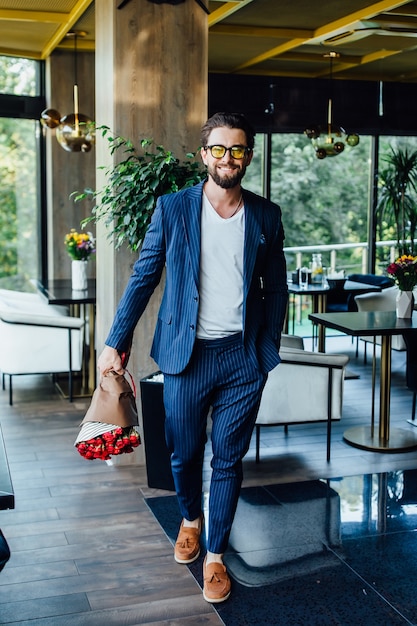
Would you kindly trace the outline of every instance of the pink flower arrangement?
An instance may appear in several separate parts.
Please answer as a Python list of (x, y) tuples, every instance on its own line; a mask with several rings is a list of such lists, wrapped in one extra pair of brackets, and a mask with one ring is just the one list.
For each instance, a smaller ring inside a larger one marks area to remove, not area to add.
[(86, 441), (81, 441), (76, 443), (77, 451), (85, 458), (91, 460), (98, 459), (105, 460), (109, 460), (112, 455), (119, 455), (125, 453), (132, 453), (133, 449), (139, 446), (141, 442), (139, 434), (134, 427), (118, 427), (117, 428)]
[(389, 265), (386, 270), (390, 277), (399, 288), (402, 291), (412, 291), (417, 284), (417, 256), (407, 255), (403, 255), (394, 262)]

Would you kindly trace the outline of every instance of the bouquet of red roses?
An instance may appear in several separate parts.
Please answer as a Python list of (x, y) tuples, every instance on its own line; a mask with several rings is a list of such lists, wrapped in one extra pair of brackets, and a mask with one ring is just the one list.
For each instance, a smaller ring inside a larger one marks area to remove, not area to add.
[(134, 427), (127, 427), (123, 428), (117, 425), (113, 430), (109, 430), (109, 425), (103, 425), (106, 430), (102, 433), (95, 431), (88, 433), (86, 428), (81, 432), (75, 444), (79, 452), (84, 458), (92, 460), (96, 459), (109, 460), (112, 455), (119, 455), (125, 453), (130, 453), (141, 444), (140, 435)]
[(395, 262), (389, 264), (386, 270), (389, 275), (401, 291), (413, 291), (417, 284), (417, 256), (407, 255), (402, 255), (401, 257), (397, 258)]
[(114, 455), (133, 452), (133, 449), (141, 444), (140, 435), (137, 429), (138, 417), (135, 396), (135, 386), (132, 378), (132, 387), (124, 376), (113, 371), (102, 377), (98, 386), (94, 392), (90, 406), (81, 424), (80, 432), (74, 444), (80, 454), (85, 458), (91, 460), (97, 459), (108, 460)]

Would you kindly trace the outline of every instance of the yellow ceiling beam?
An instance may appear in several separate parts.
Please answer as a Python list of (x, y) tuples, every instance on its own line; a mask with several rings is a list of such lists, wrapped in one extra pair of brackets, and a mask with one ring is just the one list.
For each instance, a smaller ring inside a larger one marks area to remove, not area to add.
[[(300, 78), (311, 78), (311, 74), (306, 71), (298, 71), (290, 70), (292, 71), (275, 70), (271, 68), (266, 69), (250, 69), (244, 72), (246, 76), (247, 75), (262, 76), (275, 76), (279, 77)], [(227, 72), (213, 72), (216, 73), (229, 73)]]
[[(95, 41), (91, 40), (81, 39), (77, 39), (77, 51), (90, 51), (94, 52), (96, 48)], [(59, 45), (59, 50), (67, 50), (74, 51), (74, 39), (70, 37), (70, 39), (62, 41)]]
[(27, 50), (22, 51), (22, 49), (6, 48), (2, 48), (0, 45), (0, 55), (2, 56), (21, 57), (30, 59), (35, 60), (42, 60), (39, 51), (35, 51)]
[[(380, 50), (355, 59), (351, 57), (343, 57), (341, 61), (336, 60), (332, 66), (332, 74), (334, 74), (349, 69), (370, 63), (401, 53), (403, 50)], [(329, 68), (315, 75), (317, 78), (329, 74)]]
[(62, 23), (42, 51), (41, 59), (46, 59), (53, 51), (65, 36), (68, 32), (81, 17), (92, 3), (94, 0), (78, 0), (74, 6), (70, 13), (63, 15)]
[(248, 4), (249, 4), (254, 0), (240, 0), (238, 1), (229, 1), (224, 4), (220, 7), (211, 13), (208, 17), (208, 24), (209, 28), (215, 24), (225, 19), (234, 13), (238, 11)]
[(363, 56), (361, 60), (361, 65), (377, 61), (394, 55), (401, 54), (404, 50), (381, 50)]
[[(305, 63), (320, 63), (323, 65), (329, 66), (328, 59), (323, 56), (318, 54), (306, 53), (291, 52), (284, 54), (286, 55), (276, 60), (280, 60)], [(358, 64), (358, 56), (349, 55), (347, 56), (343, 55), (343, 59), (342, 62), (349, 64)]]
[(391, 0), (383, 0), (371, 4), (355, 12), (347, 14), (339, 19), (323, 26), (317, 29), (314, 35), (314, 38), (327, 38), (335, 34), (335, 31), (345, 28), (361, 20), (369, 19), (383, 12), (389, 11), (409, 3), (410, 0), (395, 1)]
[(217, 24), (210, 29), (210, 35), (245, 36), (264, 38), (284, 38), (288, 39), (301, 38), (311, 38), (314, 34), (314, 30), (304, 29), (276, 28), (248, 26), (225, 24)]
[(248, 60), (244, 63), (235, 68), (233, 71), (237, 72), (252, 66), (260, 63), (271, 58), (272, 57), (279, 56), (290, 50), (291, 50), (307, 42), (310, 38), (301, 38), (295, 39), (289, 41), (252, 58)]
[(242, 70), (258, 64), (272, 57), (281, 55), (288, 51), (306, 43), (317, 43), (326, 39), (334, 35), (339, 31), (362, 19), (368, 19), (380, 13), (400, 7), (409, 2), (409, 0), (396, 1), (390, 0), (382, 0), (376, 3), (373, 3), (356, 12), (350, 13), (337, 20), (318, 28), (314, 33), (312, 37), (306, 38), (295, 38), (282, 45), (271, 49), (250, 59), (236, 67), (233, 71), (238, 72)]
[(53, 23), (60, 23), (65, 15), (63, 13), (39, 11), (19, 10), (12, 10), (0, 9), (0, 19), (10, 21), (34, 22)]

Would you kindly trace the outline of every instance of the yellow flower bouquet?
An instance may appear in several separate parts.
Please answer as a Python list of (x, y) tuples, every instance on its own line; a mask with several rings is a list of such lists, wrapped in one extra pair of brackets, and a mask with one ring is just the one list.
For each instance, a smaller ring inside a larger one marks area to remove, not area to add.
[(95, 240), (92, 233), (79, 233), (74, 229), (73, 229), (67, 234), (66, 234), (64, 242), (68, 253), (72, 260), (88, 260), (95, 252)]

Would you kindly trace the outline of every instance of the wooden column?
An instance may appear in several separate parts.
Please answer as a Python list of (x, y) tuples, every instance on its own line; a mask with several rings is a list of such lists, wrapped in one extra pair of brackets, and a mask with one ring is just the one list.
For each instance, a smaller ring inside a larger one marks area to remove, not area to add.
[[(179, 5), (155, 4), (145, 0), (130, 1), (120, 10), (114, 0), (101, 0), (96, 6), (96, 123), (110, 127), (114, 133), (131, 139), (139, 145), (140, 139), (149, 138), (171, 150), (180, 158), (188, 151), (195, 151), (199, 146), (200, 127), (207, 117), (207, 42), (208, 38), (207, 15), (197, 3), (189, 0)], [(126, 250), (115, 251), (103, 225), (97, 227), (97, 351), (101, 351), (117, 306), (137, 256)], [(162, 289), (162, 285), (155, 293), (136, 330), (129, 368), (137, 381), (158, 368), (149, 355)], [(113, 157), (109, 154), (107, 141), (97, 131), (96, 166), (111, 165)], [(105, 183), (103, 170), (97, 169), (97, 190)]]
[[(50, 278), (70, 278), (71, 262), (63, 243), (65, 234), (72, 228), (80, 231), (80, 221), (90, 214), (92, 204), (87, 201), (76, 205), (70, 196), (73, 191), (82, 191), (86, 188), (94, 188), (95, 184), (96, 161), (94, 148), (88, 153), (65, 151), (56, 140), (54, 129), (49, 129), (45, 131), (47, 147), (47, 200), (48, 222), (48, 270)], [(74, 52), (56, 50), (47, 61), (47, 107), (57, 109), (63, 117), (74, 112), (73, 88), (74, 82)], [(95, 120), (95, 99), (94, 86), (95, 58), (94, 52), (77, 52), (77, 75), (79, 87), (79, 111)], [(88, 266), (89, 276), (95, 276), (95, 264), (93, 260)], [(93, 225), (91, 231), (95, 230)]]

